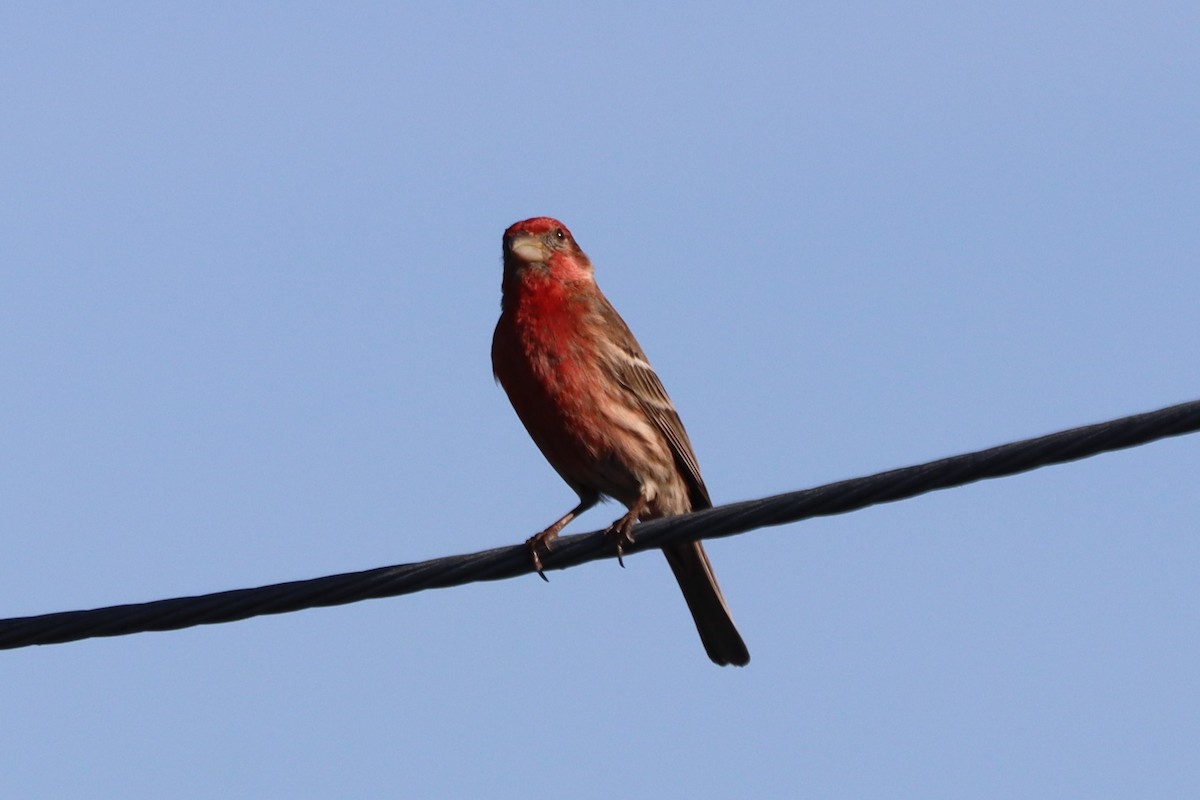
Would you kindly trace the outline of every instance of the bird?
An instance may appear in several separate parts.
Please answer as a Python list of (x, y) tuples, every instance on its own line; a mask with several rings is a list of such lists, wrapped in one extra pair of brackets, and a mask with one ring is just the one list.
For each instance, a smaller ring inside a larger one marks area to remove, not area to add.
[[(543, 579), (541, 557), (566, 525), (605, 498), (615, 499), (628, 510), (605, 530), (616, 542), (618, 557), (632, 540), (635, 522), (713, 507), (691, 443), (673, 404), (638, 341), (596, 283), (592, 263), (564, 224), (550, 217), (534, 217), (512, 224), (504, 233), (500, 316), (494, 332), (491, 353), (493, 372), (534, 443), (579, 500), (572, 509), (525, 542), (534, 566)], [(750, 654), (734, 623), (701, 542), (667, 545), (663, 549), (689, 609), (708, 657), (718, 665), (745, 666)]]

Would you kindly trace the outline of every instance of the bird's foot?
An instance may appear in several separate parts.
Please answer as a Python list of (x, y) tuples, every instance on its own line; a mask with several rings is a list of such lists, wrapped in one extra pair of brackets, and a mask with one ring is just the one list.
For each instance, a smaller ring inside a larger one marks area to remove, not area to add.
[(544, 573), (541, 558), (541, 552), (549, 553), (552, 549), (553, 541), (557, 538), (559, 526), (555, 525), (529, 538), (525, 543), (533, 566), (537, 573), (544, 581), (549, 582)]
[(634, 543), (632, 529), (637, 520), (639, 509), (631, 511), (612, 523), (605, 531), (605, 536), (614, 538), (619, 565), (624, 569), (623, 556), (625, 547)]

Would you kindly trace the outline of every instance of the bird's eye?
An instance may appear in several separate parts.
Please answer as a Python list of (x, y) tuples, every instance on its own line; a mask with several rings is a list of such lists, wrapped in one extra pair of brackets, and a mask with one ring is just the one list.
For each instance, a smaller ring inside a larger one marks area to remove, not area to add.
[(566, 236), (562, 228), (556, 228), (554, 231), (554, 236), (556, 240), (561, 241), (565, 240)]

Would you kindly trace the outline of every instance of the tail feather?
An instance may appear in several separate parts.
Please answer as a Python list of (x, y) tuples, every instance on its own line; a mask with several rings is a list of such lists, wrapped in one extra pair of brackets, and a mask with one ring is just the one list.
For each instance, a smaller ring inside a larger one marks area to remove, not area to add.
[(705, 650), (712, 661), (719, 665), (745, 666), (750, 660), (748, 650), (734, 624), (713, 573), (711, 565), (701, 544), (696, 542), (664, 548), (664, 552), (681, 589), (694, 620)]

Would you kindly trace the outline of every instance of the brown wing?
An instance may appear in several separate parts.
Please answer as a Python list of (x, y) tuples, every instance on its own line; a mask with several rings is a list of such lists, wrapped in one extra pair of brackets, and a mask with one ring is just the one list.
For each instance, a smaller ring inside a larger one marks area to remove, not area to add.
[(647, 415), (666, 439), (682, 476), (688, 486), (693, 510), (708, 508), (712, 505), (689, 438), (674, 406), (660, 380), (650, 365), (644, 352), (623, 320), (607, 300), (601, 296), (599, 305), (596, 310), (606, 324), (617, 350), (603, 361), (617, 382), (632, 392)]

